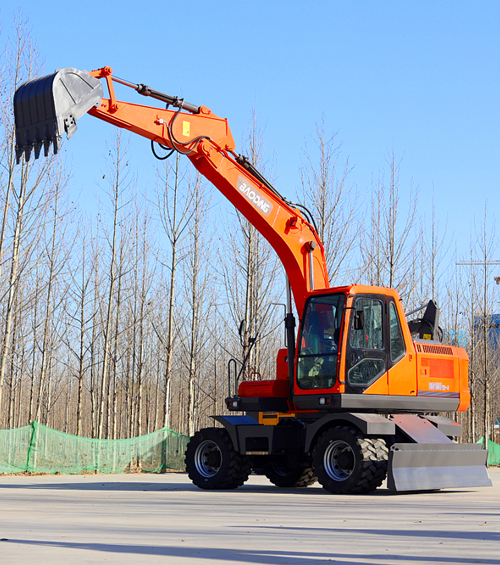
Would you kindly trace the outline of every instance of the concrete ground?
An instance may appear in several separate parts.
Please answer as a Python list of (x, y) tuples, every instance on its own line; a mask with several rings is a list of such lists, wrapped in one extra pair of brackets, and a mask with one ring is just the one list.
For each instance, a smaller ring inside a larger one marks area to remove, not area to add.
[(277, 489), (263, 477), (252, 476), (245, 486), (235, 491), (224, 492), (202, 491), (192, 485), (185, 474), (147, 475), (0, 477), (0, 564), (42, 565), (58, 563), (75, 564), (99, 563), (142, 564), (172, 563), (176, 565), (250, 563), (303, 565), (325, 563), (385, 565), (389, 563), (422, 564), (500, 564), (500, 469), (490, 469), (493, 488), (470, 489), (414, 494), (393, 494), (383, 488), (368, 496), (331, 496), (317, 485), (302, 489)]

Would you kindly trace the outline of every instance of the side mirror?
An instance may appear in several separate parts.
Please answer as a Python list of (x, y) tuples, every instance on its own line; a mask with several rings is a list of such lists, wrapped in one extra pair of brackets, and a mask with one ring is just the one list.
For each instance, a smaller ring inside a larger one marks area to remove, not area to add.
[(239, 334), (240, 338), (244, 338), (243, 337), (246, 331), (246, 324), (245, 320), (242, 320), (239, 327)]
[(356, 310), (354, 316), (354, 329), (357, 330), (363, 330), (365, 321), (364, 312), (363, 310)]

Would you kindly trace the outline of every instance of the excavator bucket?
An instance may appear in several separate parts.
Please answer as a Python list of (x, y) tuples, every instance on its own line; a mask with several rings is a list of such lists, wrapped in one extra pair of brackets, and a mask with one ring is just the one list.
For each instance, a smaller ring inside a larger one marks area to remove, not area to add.
[(53, 144), (54, 154), (58, 152), (64, 131), (69, 139), (77, 129), (76, 121), (93, 107), (99, 105), (103, 96), (102, 83), (87, 72), (71, 68), (65, 68), (50, 75), (23, 83), (16, 91), (14, 97), (14, 109), (16, 132), (16, 156), (18, 164), (24, 154), (26, 162), (30, 160), (32, 149), (37, 160), (43, 145), (45, 156), (48, 156), (50, 145)]

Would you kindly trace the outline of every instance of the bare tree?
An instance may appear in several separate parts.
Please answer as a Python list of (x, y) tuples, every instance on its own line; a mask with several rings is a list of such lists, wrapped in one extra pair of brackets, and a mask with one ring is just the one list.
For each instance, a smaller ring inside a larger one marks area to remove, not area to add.
[[(235, 342), (231, 347), (233, 354), (237, 346), (235, 331), (239, 328), (241, 353), (243, 365), (242, 380), (248, 380), (259, 375), (272, 373), (275, 367), (276, 335), (272, 330), (276, 327), (276, 310), (272, 311), (270, 316), (264, 319), (268, 304), (278, 301), (283, 289), (278, 284), (286, 279), (276, 253), (251, 222), (237, 212), (235, 221), (226, 226), (224, 230), (232, 236), (222, 238), (219, 263), (225, 296), (225, 303), (219, 306), (226, 332), (232, 335)], [(263, 174), (266, 175), (266, 164), (264, 160), (264, 147), (263, 134), (258, 126), (256, 113), (253, 112), (247, 135), (243, 142), (243, 147), (253, 165)]]
[(45, 422), (51, 407), (51, 390), (50, 383), (45, 382), (50, 378), (50, 371), (57, 332), (56, 323), (57, 314), (64, 299), (68, 284), (62, 280), (71, 250), (72, 244), (64, 239), (66, 228), (63, 223), (68, 209), (61, 209), (67, 180), (62, 169), (54, 170), (57, 175), (53, 177), (52, 196), (50, 210), (52, 227), (40, 258), (45, 266), (46, 278), (46, 283), (44, 295), (45, 305), (43, 319), (42, 342), (40, 346), (41, 352), (41, 360), (39, 380), (39, 389), (36, 416), (36, 421), (41, 421), (43, 399), (46, 392), (46, 399)]
[(123, 196), (127, 187), (127, 174), (125, 170), (127, 163), (127, 152), (123, 145), (121, 131), (117, 130), (113, 146), (109, 152), (110, 160), (110, 193), (112, 224), (111, 233), (108, 241), (109, 247), (109, 272), (108, 291), (103, 322), (103, 339), (102, 362), (100, 389), (100, 403), (98, 417), (98, 437), (103, 439), (105, 407), (109, 401), (108, 388), (109, 367), (112, 354), (112, 326), (115, 304), (115, 292), (121, 274), (117, 269), (117, 258), (119, 249), (120, 227), (121, 217), (124, 207)]
[[(480, 386), (483, 417), (482, 424), (483, 435), (486, 441), (491, 439), (493, 419), (491, 390), (497, 381), (500, 373), (497, 363), (498, 360), (493, 347), (491, 330), (493, 309), (493, 296), (492, 292), (493, 280), (490, 268), (494, 253), (498, 247), (493, 226), (489, 231), (486, 205), (482, 225), (475, 229), (475, 235), (476, 261), (471, 261), (471, 268), (480, 269), (481, 288), (476, 288), (476, 294), (479, 298), (477, 314), (474, 318), (472, 331), (475, 344), (472, 360), (472, 369), (475, 373), (474, 377), (475, 385)], [(476, 401), (479, 400), (476, 390)]]
[(135, 253), (133, 269), (134, 284), (133, 324), (137, 336), (135, 340), (136, 344), (137, 401), (137, 435), (142, 435), (143, 429), (144, 388), (146, 379), (146, 344), (148, 336), (147, 324), (151, 308), (150, 300), (152, 283), (155, 273), (151, 268), (149, 262), (151, 246), (150, 216), (148, 210), (140, 212), (136, 205), (135, 222)]
[[(1, 300), (3, 307), (2, 331), (0, 347), (0, 410), (2, 406), (3, 388), (11, 351), (13, 322), (15, 318), (15, 307), (20, 277), (30, 263), (30, 259), (35, 250), (36, 230), (40, 228), (37, 222), (38, 214), (42, 214), (46, 201), (44, 194), (48, 184), (47, 174), (52, 160), (36, 165), (23, 161), (17, 166), (14, 152), (15, 130), (11, 111), (12, 95), (20, 83), (32, 77), (39, 71), (36, 56), (36, 48), (23, 22), (17, 22), (15, 39), (13, 51), (6, 54), (7, 60), (2, 73), (4, 80), (1, 95), (1, 126), (3, 142), (1, 146), (2, 164), (0, 177), (3, 185), (3, 209), (0, 230), (0, 266), (7, 266), (9, 272), (4, 295)], [(8, 251), (5, 245), (8, 228), (12, 230), (9, 238), (12, 242)], [(9, 218), (13, 226), (9, 228)]]
[(188, 336), (186, 340), (188, 380), (188, 433), (191, 437), (195, 432), (195, 426), (197, 406), (197, 397), (207, 384), (205, 379), (200, 379), (205, 360), (202, 352), (207, 351), (206, 345), (212, 312), (212, 304), (210, 291), (213, 287), (213, 272), (210, 259), (211, 238), (203, 222), (210, 204), (209, 198), (198, 174), (193, 183), (193, 212), (190, 223), (190, 237), (188, 251), (188, 259), (186, 263), (187, 272), (185, 278), (188, 289), (187, 295), (190, 314), (190, 319), (188, 325)]
[(400, 179), (400, 166), (393, 151), (389, 160), (389, 181), (388, 186), (382, 177), (372, 189), (370, 229), (365, 234), (361, 249), (364, 264), (362, 279), (369, 284), (394, 288), (398, 290), (404, 300), (411, 295), (414, 289), (414, 279), (412, 275), (414, 271), (413, 254), (416, 240), (414, 229), (416, 224), (417, 194), (412, 186), (408, 192), (409, 200), (406, 213), (402, 215), (400, 207), (400, 195), (399, 191)]
[(318, 232), (324, 246), (328, 272), (331, 285), (334, 281), (345, 285), (345, 277), (353, 272), (353, 254), (358, 243), (360, 227), (358, 219), (359, 199), (353, 186), (348, 183), (350, 169), (348, 157), (343, 164), (339, 164), (342, 146), (337, 141), (335, 133), (328, 137), (325, 131), (325, 120), (324, 115), (320, 123), (316, 125), (316, 133), (312, 150), (306, 145), (304, 150), (305, 162), (301, 167), (302, 199), (304, 203), (311, 212), (317, 226)]
[[(83, 410), (85, 377), (90, 366), (88, 356), (91, 345), (89, 334), (89, 325), (95, 323), (96, 310), (92, 303), (92, 286), (94, 270), (96, 266), (91, 253), (89, 257), (88, 231), (86, 227), (86, 222), (82, 221), (82, 229), (80, 242), (81, 248), (81, 257), (78, 264), (71, 271), (71, 284), (69, 300), (65, 304), (67, 311), (67, 324), (63, 340), (70, 355), (75, 358), (76, 364), (74, 374), (77, 381), (77, 398), (76, 431), (77, 435), (83, 435)], [(71, 370), (71, 363), (68, 361), (68, 369)]]
[(188, 232), (193, 196), (188, 187), (184, 181), (185, 173), (180, 161), (181, 155), (177, 153), (173, 166), (168, 160), (162, 172), (158, 171), (158, 178), (157, 199), (160, 222), (169, 243), (169, 256), (164, 264), (168, 268), (167, 283), (168, 303), (166, 315), (167, 320), (166, 327), (159, 320), (154, 326), (156, 334), (163, 346), (164, 359), (163, 388), (164, 392), (163, 415), (163, 427), (171, 427), (171, 394), (173, 359), (176, 339), (178, 333), (175, 326), (175, 312), (178, 269), (183, 257), (183, 245)]

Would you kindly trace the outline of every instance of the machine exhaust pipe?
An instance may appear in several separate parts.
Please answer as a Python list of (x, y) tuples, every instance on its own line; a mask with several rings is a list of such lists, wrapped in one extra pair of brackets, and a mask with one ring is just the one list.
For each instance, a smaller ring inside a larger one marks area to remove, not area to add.
[(76, 121), (93, 107), (100, 105), (103, 94), (103, 88), (100, 80), (91, 76), (88, 72), (70, 68), (65, 68), (50, 75), (23, 83), (16, 91), (14, 97), (14, 110), (16, 133), (16, 157), (18, 165), (23, 155), (28, 162), (34, 149), (35, 160), (39, 158), (42, 147), (47, 158), (50, 146), (53, 145), (54, 155), (58, 152), (64, 131), (69, 139), (77, 129)]

